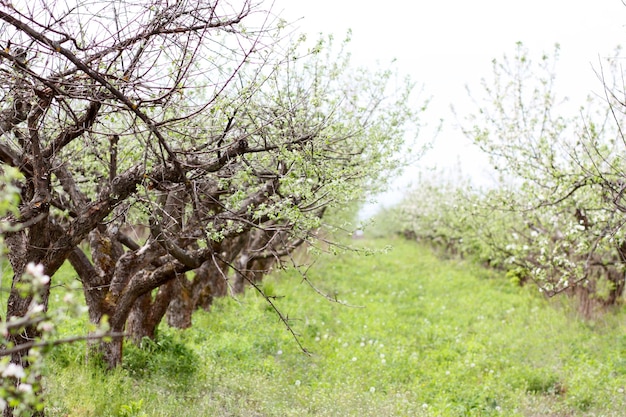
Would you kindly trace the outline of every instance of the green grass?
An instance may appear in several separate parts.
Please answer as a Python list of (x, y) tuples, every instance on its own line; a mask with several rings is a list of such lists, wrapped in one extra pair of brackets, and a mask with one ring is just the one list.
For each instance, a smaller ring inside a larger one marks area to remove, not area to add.
[[(380, 248), (390, 243), (395, 247), (389, 253), (370, 256), (349, 254), (325, 257), (308, 272), (312, 281), (325, 292), (358, 307), (348, 307), (324, 300), (306, 285), (295, 271), (284, 271), (269, 278), (263, 284), (267, 292), (281, 297), (275, 301), (288, 316), (311, 356), (304, 355), (264, 300), (252, 291), (240, 299), (218, 299), (211, 313), (196, 312), (193, 329), (182, 331), (161, 327), (157, 342), (146, 342), (143, 351), (128, 344), (123, 368), (109, 373), (96, 363), (85, 364), (85, 345), (60, 346), (52, 353), (46, 381), (49, 416), (509, 416), (623, 416), (626, 409), (626, 315), (620, 311), (588, 323), (577, 319), (563, 301), (549, 302), (539, 296), (533, 288), (519, 288), (492, 273), (463, 262), (438, 260), (429, 250), (403, 240), (365, 242)], [(64, 323), (65, 332), (78, 331), (85, 323)]]

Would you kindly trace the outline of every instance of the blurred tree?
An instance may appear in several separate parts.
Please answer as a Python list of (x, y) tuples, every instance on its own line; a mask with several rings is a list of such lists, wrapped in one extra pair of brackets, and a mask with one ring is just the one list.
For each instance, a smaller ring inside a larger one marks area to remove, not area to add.
[[(477, 108), (464, 122), (464, 133), (487, 154), (499, 178), (492, 190), (476, 190), (465, 184), (425, 183), (403, 206), (408, 215), (407, 226), (418, 237), (439, 243), (449, 250), (472, 255), (491, 266), (507, 269), (513, 279), (534, 282), (549, 296), (565, 292), (579, 297), (581, 310), (587, 316), (599, 305), (613, 305), (621, 299), (625, 285), (626, 238), (623, 231), (624, 160), (623, 155), (624, 140), (621, 131), (623, 113), (615, 83), (607, 86), (608, 95), (603, 99), (592, 95), (574, 115), (568, 115), (564, 100), (559, 99), (556, 93), (554, 68), (558, 59), (558, 45), (552, 56), (545, 54), (535, 61), (520, 42), (513, 56), (493, 61), (493, 77), (483, 80), (480, 94), (472, 96)], [(621, 77), (614, 58), (604, 73)]]

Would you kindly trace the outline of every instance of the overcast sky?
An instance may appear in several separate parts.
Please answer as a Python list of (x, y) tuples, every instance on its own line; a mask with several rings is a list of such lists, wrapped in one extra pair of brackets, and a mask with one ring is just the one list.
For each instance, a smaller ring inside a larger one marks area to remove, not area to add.
[[(467, 100), (465, 85), (479, 87), (480, 79), (491, 75), (491, 59), (514, 53), (516, 42), (522, 41), (534, 56), (553, 51), (556, 42), (561, 45), (561, 56), (557, 80), (564, 94), (575, 100), (582, 100), (588, 93), (602, 89), (592, 69), (602, 56), (609, 56), (616, 46), (624, 43), (626, 32), (626, 6), (619, 0), (419, 0), (415, 1), (399, 0), (276, 0), (274, 10), (290, 21), (298, 20), (299, 30), (314, 35), (320, 33), (335, 33), (341, 40), (348, 29), (353, 31), (352, 51), (356, 64), (373, 65), (378, 61), (384, 64), (396, 59), (397, 68), (423, 86), (426, 94), (432, 97), (432, 105), (426, 116), (433, 122), (442, 118), (448, 122), (436, 141), (435, 148), (419, 163), (421, 167), (436, 165), (443, 167), (457, 166), (459, 159), (463, 170), (474, 176), (480, 176), (483, 163), (464, 138), (452, 128), (454, 120), (449, 111), (450, 104)], [(415, 176), (416, 167), (394, 184), (395, 195), (385, 197), (386, 202), (394, 200)]]

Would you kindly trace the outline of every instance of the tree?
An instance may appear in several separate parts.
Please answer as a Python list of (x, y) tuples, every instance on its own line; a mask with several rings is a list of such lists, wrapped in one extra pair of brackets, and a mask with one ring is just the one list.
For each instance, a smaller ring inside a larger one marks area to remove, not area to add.
[(618, 131), (610, 121), (607, 102), (591, 96), (575, 115), (567, 116), (555, 92), (554, 66), (558, 57), (558, 46), (553, 58), (544, 54), (537, 64), (530, 59), (527, 49), (518, 43), (516, 56), (494, 62), (494, 80), (483, 82), (484, 100), (477, 102), (478, 112), (470, 119), (473, 126), (465, 131), (490, 157), (495, 169), (501, 172), (500, 193), (492, 195), (486, 204), (516, 213), (519, 220), (511, 229), (509, 243), (502, 248), (508, 252), (509, 262), (520, 268), (549, 295), (565, 291), (581, 294), (588, 313), (591, 298), (611, 305), (618, 300), (624, 288), (624, 264), (626, 245), (622, 230), (623, 219), (616, 210), (616, 185), (624, 174), (619, 153)]
[[(373, 73), (349, 67), (349, 53), (335, 52), (325, 39), (306, 49), (306, 40), (283, 38), (287, 25), (248, 0), (232, 5), (217, 1), (177, 2), (150, 0), (139, 4), (122, 0), (106, 3), (100, 11), (93, 3), (53, 4), (42, 0), (20, 7), (3, 0), (0, 4), (1, 81), (4, 93), (0, 115), (0, 162), (21, 171), (19, 214), (9, 217), (13, 229), (4, 233), (14, 274), (7, 315), (23, 317), (33, 296), (17, 291), (28, 263), (42, 264), (50, 278), (68, 259), (82, 283), (91, 322), (100, 323), (106, 318), (114, 335), (127, 331), (135, 341), (151, 335), (166, 313), (172, 325), (189, 326), (192, 309), (209, 304), (211, 297), (242, 289), (244, 282), (253, 283), (304, 242), (313, 241), (327, 208), (349, 203), (377, 187), (398, 165), (397, 153), (407, 127), (417, 122), (421, 106), (414, 112), (408, 105), (412, 87), (408, 81), (393, 92), (387, 85), (391, 71)], [(120, 363), (122, 356), (122, 336), (117, 336), (100, 346), (109, 367)], [(18, 346), (37, 333), (37, 328), (26, 328), (9, 342)], [(37, 294), (47, 306), (49, 284)], [(89, 257), (80, 244), (88, 240)], [(12, 361), (23, 361), (18, 353)]]
[[(510, 277), (520, 282), (532, 281), (548, 296), (564, 293), (579, 296), (581, 312), (588, 317), (598, 305), (612, 305), (619, 301), (625, 286), (626, 241), (623, 231), (622, 200), (624, 171), (622, 157), (621, 115), (611, 109), (609, 100), (592, 97), (572, 116), (556, 94), (554, 69), (558, 56), (558, 46), (553, 56), (545, 55), (535, 62), (522, 44), (517, 44), (516, 55), (493, 61), (493, 78), (483, 80), (481, 94), (473, 97), (477, 109), (463, 123), (464, 133), (488, 155), (499, 180), (492, 189), (476, 190), (466, 184), (423, 184), (413, 196), (405, 201), (403, 209), (408, 216), (407, 227), (417, 237), (442, 244), (447, 250), (469, 255), (490, 266), (505, 269)], [(610, 66), (607, 73), (618, 74), (616, 67)], [(613, 109), (621, 108), (613, 101)], [(614, 100), (617, 94), (607, 94)]]

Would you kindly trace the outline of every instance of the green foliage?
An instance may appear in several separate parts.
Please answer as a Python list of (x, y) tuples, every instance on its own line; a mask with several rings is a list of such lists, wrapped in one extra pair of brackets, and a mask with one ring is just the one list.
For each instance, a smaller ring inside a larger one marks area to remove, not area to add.
[[(15, 168), (7, 166), (0, 169), (0, 217), (3, 217), (8, 214), (14, 214), (16, 213), (19, 201), (19, 188), (14, 184), (19, 180), (23, 179), (23, 175)], [(0, 222), (0, 230), (7, 230), (8, 225), (4, 219)]]
[(153, 340), (148, 338), (144, 338), (139, 347), (131, 343), (126, 344), (124, 350), (125, 359), (123, 366), (130, 374), (136, 377), (148, 377), (156, 374), (161, 375), (166, 378), (179, 378), (181, 381), (188, 380), (194, 376), (200, 359), (195, 352), (190, 349), (183, 343), (174, 339), (172, 335), (164, 329), (158, 336), (157, 340)]
[(118, 417), (147, 417), (148, 415), (141, 411), (143, 404), (143, 399), (138, 401), (132, 401), (127, 405), (125, 404), (121, 406), (118, 413)]
[[(105, 375), (100, 369), (81, 363), (49, 363), (45, 384), (50, 404), (48, 411), (51, 416), (108, 416), (133, 415), (168, 416), (226, 415), (301, 416), (405, 415), (426, 416), (527, 416), (532, 415), (621, 416), (626, 405), (626, 343), (623, 312), (591, 322), (580, 322), (564, 302), (549, 302), (530, 287), (521, 288), (468, 261), (441, 261), (424, 247), (400, 239), (392, 241), (362, 241), (368, 248), (379, 252), (375, 257), (353, 254), (325, 255), (308, 275), (320, 290), (354, 307), (329, 302), (310, 289), (294, 269), (275, 274), (265, 283), (312, 355), (302, 353), (260, 295), (250, 292), (238, 299), (216, 299), (212, 313), (196, 312), (194, 328), (183, 331), (162, 328), (157, 343), (144, 345), (146, 352), (130, 351), (132, 366)], [(193, 364), (196, 370), (190, 374), (160, 371), (158, 366), (176, 363), (175, 356), (181, 364)], [(389, 243), (395, 247), (388, 254), (379, 253)], [(136, 372), (141, 367), (151, 368), (149, 372)]]

